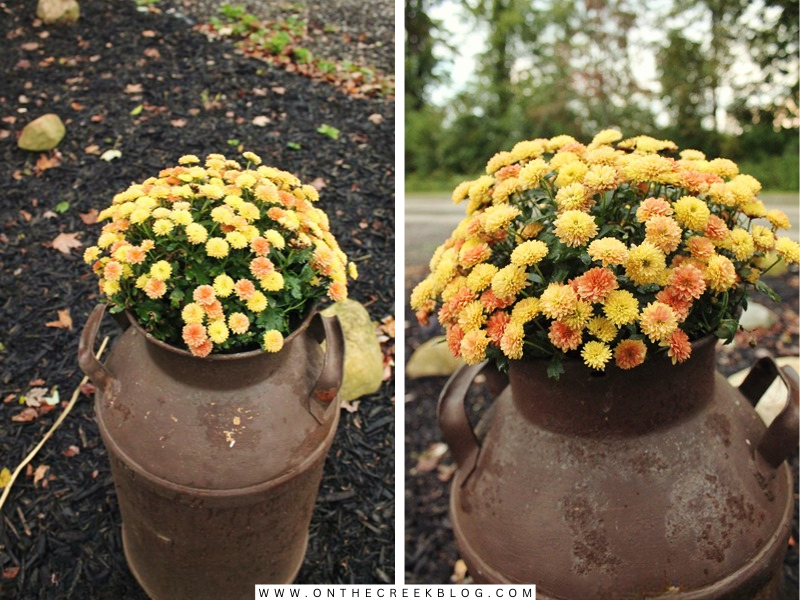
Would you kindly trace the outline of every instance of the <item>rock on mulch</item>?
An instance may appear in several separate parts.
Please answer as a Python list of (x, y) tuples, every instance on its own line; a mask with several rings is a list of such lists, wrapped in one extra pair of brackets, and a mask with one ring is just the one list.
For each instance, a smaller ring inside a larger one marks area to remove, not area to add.
[[(39, 440), (61, 411), (61, 406), (23, 423), (11, 419), (23, 411), (18, 399), (33, 388), (57, 389), (65, 401), (81, 379), (76, 359), (77, 339), (89, 312), (97, 302), (95, 277), (81, 259), (82, 249), (96, 241), (101, 226), (89, 223), (116, 193), (172, 164), (183, 154), (236, 153), (245, 149), (321, 188), (321, 203), (344, 250), (359, 265), (360, 279), (351, 286), (351, 296), (366, 305), (374, 321), (393, 314), (394, 104), (381, 100), (355, 100), (328, 86), (240, 56), (228, 43), (212, 43), (174, 15), (139, 12), (133, 2), (81, 1), (82, 19), (72, 27), (48, 28), (35, 21), (35, 2), (0, 1), (0, 168), (3, 177), (0, 211), (0, 385), (0, 410), (0, 468), (13, 469)], [(120, 539), (120, 519), (107, 459), (95, 423), (90, 399), (83, 396), (73, 412), (34, 460), (29, 473), (18, 480), (0, 516), (0, 598), (146, 599), (125, 565)], [(376, 394), (363, 398), (355, 412), (345, 412), (327, 462), (305, 562), (297, 581), (303, 583), (385, 582), (394, 580), (394, 400), (392, 378)], [(26, 122), (53, 111), (66, 123), (66, 137), (52, 153), (29, 153), (17, 148), (16, 138)], [(337, 141), (316, 131), (324, 123), (342, 132)], [(100, 335), (117, 335), (116, 326), (108, 319)]]
[[(405, 509), (405, 581), (409, 583), (438, 584), (464, 580), (464, 564), (460, 563), (448, 512), (450, 488), (455, 467), (452, 457), (443, 445), (435, 416), (438, 397), (447, 377), (429, 377), (414, 380), (406, 379), (405, 400), (406, 420)], [(721, 347), (718, 352), (718, 369), (727, 376), (750, 366), (762, 355), (783, 356), (798, 356), (798, 271), (796, 267), (779, 278), (767, 279), (767, 283), (783, 298), (778, 305), (760, 295), (754, 296), (755, 300), (776, 311), (779, 320), (768, 329), (759, 329), (749, 333), (739, 332), (733, 345)], [(785, 579), (784, 596), (786, 600), (797, 598), (798, 582), (798, 550), (797, 471), (798, 461), (796, 455), (790, 462), (794, 473), (795, 489), (795, 510), (791, 540), (784, 562)], [(429, 327), (420, 326), (406, 303), (406, 357), (427, 340), (442, 333), (433, 318)], [(484, 385), (475, 385), (467, 399), (469, 410), (476, 423), (492, 401)], [(407, 298), (413, 288), (428, 272), (427, 266), (408, 266), (405, 283)]]

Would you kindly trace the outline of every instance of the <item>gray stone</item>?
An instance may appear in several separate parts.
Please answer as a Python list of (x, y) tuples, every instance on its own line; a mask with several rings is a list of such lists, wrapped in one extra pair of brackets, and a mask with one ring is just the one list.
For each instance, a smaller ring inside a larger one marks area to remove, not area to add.
[(78, 21), (80, 14), (80, 8), (77, 0), (39, 0), (37, 7), (37, 17), (42, 20), (45, 24), (50, 25), (71, 24)]
[(18, 146), (22, 149), (32, 151), (45, 151), (50, 150), (56, 147), (64, 137), (66, 132), (64, 124), (56, 114), (50, 113), (42, 116), (31, 122), (23, 128), (22, 133), (18, 141)]
[(406, 368), (406, 377), (413, 379), (434, 376), (449, 376), (462, 365), (466, 363), (462, 360), (454, 357), (448, 348), (445, 336), (438, 336), (427, 341), (417, 348), (409, 359)]
[(777, 323), (778, 317), (775, 312), (760, 304), (755, 302), (749, 302), (747, 308), (742, 314), (739, 323), (743, 329), (749, 331), (760, 328), (766, 329)]
[(368, 312), (359, 302), (350, 299), (334, 304), (321, 312), (324, 316), (338, 316), (342, 327), (345, 339), (345, 362), (343, 383), (339, 393), (340, 398), (344, 403), (375, 392), (380, 388), (383, 378), (383, 356), (376, 332), (376, 326), (371, 320)]

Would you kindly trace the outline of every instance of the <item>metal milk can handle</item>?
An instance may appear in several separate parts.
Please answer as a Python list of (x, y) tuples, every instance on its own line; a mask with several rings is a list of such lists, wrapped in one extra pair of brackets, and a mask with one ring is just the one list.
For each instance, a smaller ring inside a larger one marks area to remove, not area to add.
[(78, 359), (79, 365), (82, 370), (96, 387), (102, 389), (106, 396), (119, 391), (120, 382), (111, 375), (110, 371), (97, 359), (94, 353), (94, 347), (96, 339), (106, 308), (106, 304), (101, 303), (94, 308), (86, 322), (79, 342)]
[(766, 391), (778, 376), (782, 379), (788, 390), (787, 399), (783, 408), (770, 425), (756, 446), (756, 451), (773, 469), (777, 469), (785, 459), (797, 451), (798, 445), (798, 429), (800, 425), (798, 406), (800, 391), (797, 372), (787, 367), (781, 369), (771, 357), (763, 357), (753, 366), (739, 387), (742, 394), (755, 406)]
[(475, 365), (463, 366), (451, 376), (443, 389), (438, 402), (437, 415), (443, 438), (453, 454), (459, 469), (463, 472), (462, 485), (468, 479), (475, 467), (480, 447), (478, 439), (467, 417), (465, 403), (466, 394), (476, 377), (490, 364), (488, 360)]
[(316, 312), (309, 326), (309, 330), (318, 343), (325, 341), (325, 355), (322, 369), (309, 399), (308, 410), (321, 424), (328, 407), (336, 397), (342, 384), (344, 368), (345, 348), (344, 337), (340, 322), (337, 316), (328, 317)]

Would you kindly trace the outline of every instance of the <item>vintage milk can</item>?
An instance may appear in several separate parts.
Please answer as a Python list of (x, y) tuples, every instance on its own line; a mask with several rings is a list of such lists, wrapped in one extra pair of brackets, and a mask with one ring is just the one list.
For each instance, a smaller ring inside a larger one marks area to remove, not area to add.
[[(674, 367), (665, 356), (626, 372), (615, 367), (598, 376), (576, 361), (565, 362), (566, 371), (558, 382), (546, 376), (546, 361), (512, 361), (509, 373), (510, 384), (487, 413), (485, 437), (478, 439), (466, 416), (463, 399), (473, 379), (487, 364), (464, 367), (451, 378), (440, 397), (439, 418), (444, 438), (459, 465), (452, 487), (450, 513), (458, 546), (476, 583), (536, 583), (538, 599), (607, 600), (656, 598), (689, 600), (775, 598), (782, 582), (782, 559), (787, 546), (794, 505), (790, 471), (784, 459), (798, 448), (797, 374), (779, 370), (771, 359), (760, 359), (737, 390), (715, 371), (715, 337), (695, 342), (691, 359)], [(752, 407), (776, 376), (781, 376), (790, 391), (786, 406), (767, 429)]]
[(103, 365), (91, 353), (106, 305), (99, 305), (90, 316), (80, 341), (79, 365), (96, 386), (96, 419), (109, 455), (122, 517), (124, 549), (130, 568), (146, 592), (156, 600), (252, 598), (255, 583), (291, 583), (302, 564), (308, 538), (308, 527), (322, 475), (324, 459), (334, 437), (339, 416), (337, 393), (342, 378), (344, 346), (339, 321), (313, 312), (286, 338), (283, 349), (276, 353), (256, 351), (199, 358), (154, 339), (133, 322), (120, 337)]

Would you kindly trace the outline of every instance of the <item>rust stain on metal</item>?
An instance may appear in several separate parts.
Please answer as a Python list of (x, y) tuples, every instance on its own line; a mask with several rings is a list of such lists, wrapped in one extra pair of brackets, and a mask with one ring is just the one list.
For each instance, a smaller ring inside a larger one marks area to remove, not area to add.
[(328, 388), (328, 389), (315, 390), (315, 395), (317, 399), (323, 402), (331, 402), (335, 397), (337, 392), (337, 388)]

